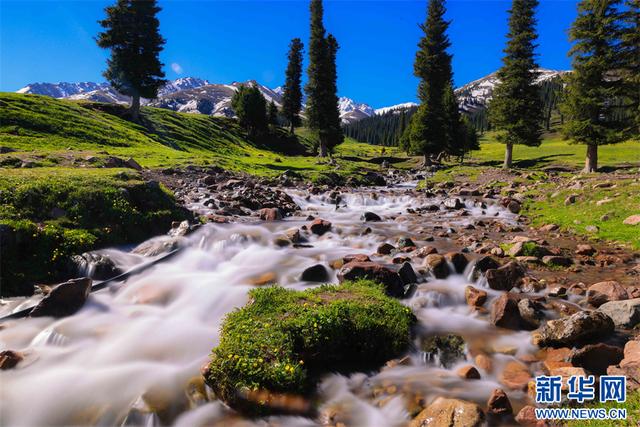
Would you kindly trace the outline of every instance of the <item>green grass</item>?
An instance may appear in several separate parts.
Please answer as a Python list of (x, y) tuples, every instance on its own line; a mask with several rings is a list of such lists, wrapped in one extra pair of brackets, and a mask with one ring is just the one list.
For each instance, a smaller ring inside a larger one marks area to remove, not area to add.
[[(587, 148), (583, 145), (571, 144), (560, 136), (556, 134), (547, 134), (540, 147), (531, 147), (516, 145), (513, 150), (514, 167), (542, 167), (552, 164), (557, 165), (562, 164), (574, 167), (580, 167), (584, 165)], [(624, 143), (598, 147), (599, 167), (610, 167), (624, 163), (640, 166), (640, 143), (636, 141), (629, 141)], [(502, 164), (504, 157), (505, 145), (496, 141), (493, 133), (489, 132), (481, 137), (481, 149), (471, 153), (471, 161), (487, 165), (498, 166)]]
[(64, 278), (66, 274), (73, 273), (69, 257), (100, 246), (137, 242), (156, 234), (165, 233), (170, 227), (172, 221), (188, 219), (187, 211), (177, 206), (172, 194), (160, 185), (141, 181), (137, 173), (130, 170), (108, 169), (36, 168), (32, 169), (6, 169), (0, 175), (0, 228), (2, 247), (0, 278), (2, 295), (32, 294), (34, 283), (50, 283)]
[[(377, 165), (369, 162), (369, 158), (379, 156), (380, 148), (348, 139), (335, 150), (336, 167), (311, 155), (300, 155), (314, 145), (313, 134), (305, 129), (299, 129), (297, 138), (290, 138), (282, 128), (264, 141), (249, 142), (244, 132), (233, 119), (193, 114), (178, 113), (163, 109), (143, 107), (141, 124), (135, 124), (124, 119), (126, 112), (124, 106), (53, 99), (46, 96), (0, 93), (0, 145), (17, 150), (15, 153), (0, 154), (0, 164), (18, 158), (31, 160), (38, 166), (53, 166), (74, 161), (81, 162), (88, 156), (95, 156), (101, 159), (107, 156), (132, 157), (143, 166), (155, 168), (190, 164), (217, 165), (229, 170), (248, 172), (260, 176), (277, 176), (285, 170), (292, 170), (312, 178), (323, 172), (334, 171), (342, 175), (357, 173), (365, 169), (378, 169)], [(399, 156), (399, 149), (387, 148), (386, 156)]]
[[(222, 327), (220, 343), (213, 351), (206, 379), (218, 397), (235, 408), (255, 415), (277, 411), (264, 393), (281, 393), (305, 395), (312, 391), (313, 384), (318, 375), (329, 371), (360, 370), (379, 365), (405, 352), (410, 343), (410, 329), (416, 320), (411, 310), (393, 299), (385, 296), (383, 287), (371, 282), (361, 281), (334, 286), (327, 285), (304, 291), (287, 290), (280, 287), (258, 288), (250, 292), (251, 303), (227, 316)], [(252, 392), (261, 397), (257, 399), (251, 397)]]
[[(595, 189), (590, 186), (600, 181), (595, 181), (582, 191), (568, 190), (557, 191), (555, 184), (551, 183), (542, 186), (530, 193), (536, 198), (525, 203), (523, 213), (531, 217), (535, 226), (553, 223), (558, 224), (562, 228), (578, 234), (594, 238), (627, 243), (635, 249), (640, 249), (640, 227), (623, 224), (624, 219), (640, 212), (640, 184), (639, 180), (621, 179), (614, 181), (616, 187)], [(576, 203), (568, 205), (564, 204), (565, 199), (572, 194), (579, 195)], [(600, 229), (595, 233), (587, 230), (587, 226), (596, 226)], [(612, 201), (598, 206), (597, 202), (606, 199), (612, 199)], [(605, 213), (609, 219), (604, 219)]]
[(631, 427), (636, 427), (640, 425), (640, 391), (627, 392), (627, 398), (625, 403), (619, 403), (610, 401), (603, 403), (593, 403), (589, 405), (589, 407), (598, 408), (606, 408), (607, 410), (615, 408), (627, 408), (627, 418), (625, 421), (619, 420), (589, 420), (568, 422), (564, 425), (568, 427), (620, 427), (624, 426)]

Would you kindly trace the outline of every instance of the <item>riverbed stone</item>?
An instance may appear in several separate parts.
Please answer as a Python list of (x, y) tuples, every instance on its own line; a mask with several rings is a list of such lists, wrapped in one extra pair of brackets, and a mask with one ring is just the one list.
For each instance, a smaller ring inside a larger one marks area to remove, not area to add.
[(481, 379), (481, 376), (478, 370), (472, 365), (466, 365), (461, 367), (456, 370), (456, 374), (460, 377), (464, 379)]
[(442, 366), (446, 368), (450, 367), (459, 360), (464, 358), (465, 350), (465, 341), (461, 336), (454, 334), (449, 334), (445, 335), (433, 335), (423, 339), (420, 346), (421, 350), (426, 353), (428, 357), (433, 359), (437, 358)]
[(469, 285), (465, 289), (465, 298), (468, 305), (472, 307), (482, 307), (487, 299), (487, 292)]
[(357, 280), (362, 279), (366, 279), (383, 284), (388, 295), (401, 298), (404, 294), (404, 284), (400, 275), (395, 271), (389, 267), (375, 262), (363, 262), (353, 261), (344, 265), (339, 271), (337, 276), (340, 282)]
[(436, 278), (441, 279), (447, 278), (450, 272), (448, 264), (445, 257), (439, 254), (431, 254), (426, 256), (424, 262), (424, 266), (428, 267), (429, 269)]
[(0, 353), (0, 370), (7, 370), (15, 368), (24, 358), (24, 355), (20, 352), (15, 351), (11, 350), (5, 350)]
[(467, 258), (463, 253), (457, 252), (449, 252), (444, 255), (447, 260), (453, 265), (457, 273), (463, 273), (465, 269), (469, 262)]
[(483, 411), (477, 404), (470, 402), (457, 399), (439, 397), (414, 418), (409, 425), (409, 427), (478, 427), (484, 424), (485, 417)]
[(277, 208), (263, 208), (259, 210), (259, 216), (261, 220), (269, 221), (273, 221), (280, 220), (283, 218), (281, 211)]
[(456, 198), (449, 198), (451, 199), (446, 199), (443, 203), (443, 204), (447, 209), (456, 210), (461, 209), (465, 207), (465, 205), (460, 199)]
[(522, 321), (518, 307), (517, 299), (512, 294), (504, 293), (494, 301), (491, 307), (490, 320), (493, 325), (507, 329), (520, 330)]
[(558, 319), (547, 321), (533, 336), (534, 343), (540, 346), (560, 347), (578, 345), (590, 340), (611, 334), (614, 330), (614, 324), (612, 319), (604, 313), (597, 311), (580, 311), (570, 316)]
[(327, 269), (321, 264), (317, 264), (307, 268), (302, 272), (301, 277), (301, 281), (316, 282), (324, 282), (328, 281), (329, 275)]
[(573, 264), (573, 260), (568, 257), (557, 255), (549, 255), (542, 257), (542, 262), (546, 265), (553, 267), (568, 267)]
[(366, 222), (377, 222), (382, 220), (382, 218), (377, 214), (373, 212), (367, 211), (362, 214), (362, 215), (361, 219)]
[(624, 356), (623, 349), (618, 347), (602, 343), (588, 345), (582, 348), (573, 350), (569, 358), (572, 365), (582, 367), (588, 371), (597, 375), (602, 375), (606, 374), (608, 366), (615, 365), (621, 362)]
[(625, 288), (616, 281), (606, 281), (597, 283), (589, 287), (587, 291), (587, 299), (590, 304), (596, 307), (598, 307), (608, 302), (613, 301), (625, 300), (629, 298)]
[(640, 214), (636, 215), (632, 215), (626, 218), (623, 222), (623, 224), (628, 225), (633, 225), (631, 226), (639, 225), (640, 223)]
[(369, 256), (365, 254), (350, 254), (343, 257), (343, 263), (346, 264), (353, 261), (360, 262), (367, 262), (371, 261)]
[(92, 280), (86, 277), (84, 278), (73, 279), (58, 285), (35, 306), (31, 311), (29, 317), (38, 317), (49, 316), (58, 318), (72, 315), (79, 311), (85, 303), (91, 290)]
[(392, 253), (392, 252), (397, 249), (392, 245), (388, 243), (384, 243), (380, 244), (377, 249), (377, 253), (383, 255), (388, 255)]
[(597, 309), (610, 317), (611, 317), (616, 327), (631, 329), (640, 323), (640, 298), (618, 301), (614, 301), (606, 302)]
[(496, 269), (490, 269), (485, 272), (485, 277), (490, 288), (496, 290), (510, 291), (514, 287), (518, 285), (520, 281), (524, 276), (525, 272), (525, 268), (519, 263), (515, 261), (511, 261), (503, 266)]
[(498, 377), (499, 382), (510, 389), (517, 390), (526, 390), (528, 384), (532, 377), (527, 367), (523, 363), (513, 360), (508, 362), (507, 362), (503, 370)]
[(318, 218), (314, 220), (309, 226), (309, 230), (314, 234), (321, 236), (331, 230), (332, 226), (331, 222)]
[(487, 413), (494, 416), (501, 417), (507, 417), (512, 415), (513, 411), (511, 403), (506, 393), (502, 389), (498, 388), (494, 389), (487, 403)]

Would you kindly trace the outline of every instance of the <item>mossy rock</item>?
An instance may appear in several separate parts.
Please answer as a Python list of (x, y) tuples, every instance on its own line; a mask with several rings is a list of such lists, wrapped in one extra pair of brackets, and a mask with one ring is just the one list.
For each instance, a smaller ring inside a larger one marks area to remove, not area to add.
[(464, 358), (465, 340), (458, 335), (452, 334), (446, 335), (436, 335), (425, 338), (421, 344), (421, 349), (431, 358), (437, 358), (442, 366), (447, 368), (453, 365), (458, 360)]
[(290, 395), (311, 397), (316, 379), (328, 371), (349, 372), (373, 369), (405, 352), (411, 343), (411, 327), (417, 321), (411, 310), (385, 294), (382, 286), (369, 281), (346, 282), (339, 286), (327, 285), (304, 291), (287, 290), (281, 287), (258, 288), (251, 291), (248, 305), (227, 315), (222, 327), (220, 345), (213, 350), (211, 362), (205, 375), (205, 380), (220, 399), (232, 407), (245, 413), (255, 415), (283, 412), (290, 412), (291, 408), (280, 407), (275, 396)]

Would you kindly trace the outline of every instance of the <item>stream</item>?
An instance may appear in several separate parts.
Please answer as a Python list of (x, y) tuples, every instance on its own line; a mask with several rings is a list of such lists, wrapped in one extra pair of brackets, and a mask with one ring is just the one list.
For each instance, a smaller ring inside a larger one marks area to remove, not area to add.
[[(193, 390), (200, 388), (200, 370), (219, 340), (219, 329), (225, 314), (247, 303), (247, 292), (267, 277), (287, 288), (304, 289), (318, 285), (299, 280), (303, 269), (319, 263), (326, 267), (332, 283), (338, 282), (332, 263), (349, 254), (364, 253), (376, 261), (390, 263), (393, 255), (372, 255), (383, 241), (395, 245), (399, 237), (410, 237), (419, 248), (428, 244), (443, 252), (462, 249), (446, 239), (425, 242), (435, 231), (463, 227), (485, 218), (513, 224), (515, 216), (490, 199), (486, 207), (472, 197), (463, 200), (470, 215), (462, 216), (459, 210), (412, 213), (419, 206), (442, 203), (443, 199), (414, 192), (415, 182), (388, 188), (362, 188), (343, 193), (338, 209), (326, 194), (309, 195), (302, 190), (286, 190), (302, 210), (280, 222), (249, 221), (231, 224), (206, 224), (184, 238), (179, 254), (132, 277), (91, 294), (85, 306), (75, 315), (57, 320), (49, 317), (11, 320), (0, 331), (0, 348), (23, 351), (25, 358), (18, 369), (1, 372), (0, 409), (5, 426), (78, 425), (160, 425), (169, 423), (181, 426), (218, 425), (264, 425), (297, 426), (344, 423), (351, 426), (404, 426), (411, 418), (407, 408), (415, 395), (428, 402), (438, 396), (451, 396), (475, 402), (484, 407), (493, 390), (501, 387), (497, 375), (505, 364), (535, 351), (528, 332), (499, 330), (488, 322), (486, 313), (472, 310), (465, 301), (465, 287), (470, 284), (487, 291), (490, 299), (502, 293), (488, 288), (482, 277), (473, 281), (473, 261), (462, 274), (452, 274), (445, 279), (435, 279), (422, 265), (422, 258), (410, 257), (420, 283), (411, 297), (401, 301), (412, 309), (419, 320), (415, 346), (405, 361), (375, 372), (326, 376), (319, 385), (319, 416), (315, 419), (279, 415), (262, 419), (242, 419), (217, 400), (209, 401)], [(437, 355), (421, 351), (420, 340), (433, 334), (461, 334), (467, 344), (466, 360), (458, 360), (445, 368)], [(321, 236), (308, 234), (308, 247), (279, 246), (273, 242), (287, 230), (309, 224), (308, 215), (332, 222), (332, 231)], [(481, 370), (482, 379), (469, 381), (456, 374), (457, 368), (473, 363), (478, 349), (490, 355), (493, 370)], [(103, 250), (124, 270), (144, 261), (144, 257), (115, 249)], [(515, 411), (525, 403), (525, 391), (508, 392)], [(360, 218), (365, 210), (383, 217), (381, 222), (365, 222)], [(190, 208), (204, 214), (208, 208), (195, 202)]]

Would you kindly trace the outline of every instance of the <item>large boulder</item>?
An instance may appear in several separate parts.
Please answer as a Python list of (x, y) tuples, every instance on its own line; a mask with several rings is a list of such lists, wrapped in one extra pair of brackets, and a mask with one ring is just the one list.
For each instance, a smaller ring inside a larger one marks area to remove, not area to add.
[(490, 319), (492, 324), (496, 326), (508, 329), (517, 330), (521, 328), (522, 323), (517, 300), (514, 295), (505, 292), (492, 303)]
[(447, 277), (450, 273), (448, 264), (445, 257), (439, 254), (431, 254), (426, 256), (424, 262), (424, 266), (428, 267), (433, 276), (439, 279), (443, 279)]
[(559, 319), (547, 321), (540, 330), (534, 333), (534, 342), (540, 346), (561, 347), (578, 345), (590, 340), (611, 334), (614, 330), (614, 324), (612, 319), (605, 314), (599, 311), (580, 311), (570, 316)]
[(610, 301), (614, 301), (625, 300), (629, 298), (626, 289), (616, 281), (605, 281), (594, 284), (587, 289), (587, 299), (590, 304), (596, 307), (598, 307)]
[(510, 291), (513, 287), (518, 286), (525, 273), (525, 268), (519, 263), (515, 261), (511, 261), (503, 266), (496, 269), (490, 269), (485, 272), (485, 277), (490, 288), (495, 290)]
[(573, 350), (569, 358), (572, 365), (582, 367), (588, 371), (595, 374), (600, 375), (606, 374), (608, 366), (616, 365), (622, 361), (623, 357), (623, 352), (622, 348), (601, 343), (597, 343), (586, 346), (580, 349)]
[(404, 294), (404, 283), (399, 273), (391, 267), (381, 264), (373, 262), (365, 262), (353, 261), (344, 265), (337, 274), (340, 283), (347, 281), (352, 281), (362, 279), (366, 279), (383, 284), (388, 295), (401, 298)]
[(453, 265), (457, 273), (463, 273), (465, 269), (469, 262), (467, 258), (463, 253), (459, 252), (449, 252), (444, 255), (447, 260)]
[(321, 264), (316, 264), (305, 269), (302, 273), (300, 278), (302, 281), (315, 282), (325, 282), (329, 280), (329, 275), (327, 269)]
[(325, 234), (327, 232), (331, 230), (332, 226), (331, 222), (318, 218), (317, 218), (310, 224), (309, 228), (312, 233), (321, 236)]
[(640, 298), (619, 301), (614, 301), (606, 302), (597, 309), (609, 316), (617, 327), (630, 329), (633, 328), (640, 323)]
[(640, 340), (636, 339), (627, 342), (624, 348), (624, 357), (618, 366), (610, 366), (607, 370), (607, 375), (623, 375), (627, 377), (627, 387), (632, 390), (640, 390)]
[(28, 316), (33, 317), (42, 317), (46, 316), (57, 317), (63, 317), (75, 314), (84, 304), (91, 290), (92, 280), (89, 278), (74, 279), (58, 285), (33, 308)]
[(462, 400), (449, 398), (439, 397), (413, 419), (408, 427), (479, 427), (484, 424), (485, 418), (483, 411), (477, 404)]

